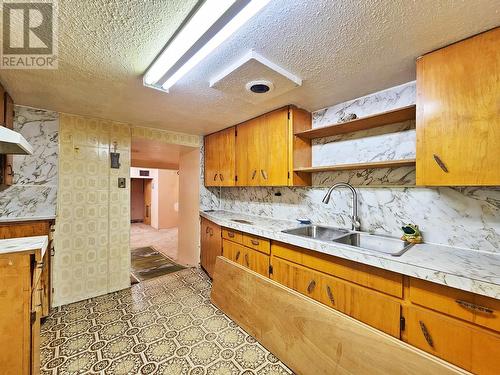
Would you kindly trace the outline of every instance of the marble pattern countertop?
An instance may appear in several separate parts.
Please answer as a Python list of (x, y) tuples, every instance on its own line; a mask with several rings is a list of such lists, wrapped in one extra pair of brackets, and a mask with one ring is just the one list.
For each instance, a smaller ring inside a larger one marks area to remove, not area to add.
[[(500, 299), (500, 254), (496, 253), (484, 252), (431, 244), (423, 244), (415, 245), (402, 255), (398, 257), (376, 252), (352, 247), (341, 244), (305, 238), (280, 232), (284, 230), (302, 226), (298, 222), (268, 218), (226, 211), (217, 211), (205, 212), (201, 211), (200, 215), (222, 226), (275, 240), (361, 263), (392, 271), (444, 285), (486, 296)], [(250, 221), (252, 225), (235, 222), (234, 219)]]
[(13, 253), (17, 252), (32, 251), (41, 250), (41, 256), (43, 257), (48, 246), (48, 236), (44, 236), (24, 237), (20, 238), (4, 239), (0, 240), (0, 254)]

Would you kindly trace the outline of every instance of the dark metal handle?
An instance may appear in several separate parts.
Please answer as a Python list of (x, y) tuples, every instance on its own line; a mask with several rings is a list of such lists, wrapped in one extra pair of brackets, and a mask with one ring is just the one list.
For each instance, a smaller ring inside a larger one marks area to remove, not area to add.
[(238, 251), (236, 255), (235, 259), (238, 260), (240, 256), (240, 251)]
[(307, 288), (308, 293), (312, 293), (312, 292), (314, 289), (316, 285), (316, 284), (315, 280), (311, 280)]
[(449, 173), (449, 172), (446, 166), (443, 161), (442, 161), (438, 155), (434, 154), (433, 153), (433, 157), (435, 161), (438, 165), (444, 172)]
[(219, 174), (220, 181), (223, 181), (224, 179), (222, 174)]
[(254, 170), (251, 178), (252, 180), (255, 179), (255, 178), (257, 171), (258, 170)]
[(228, 236), (228, 237), (233, 238), (235, 237), (235, 234), (232, 232), (227, 232)]
[(327, 286), (327, 292), (328, 298), (329, 298), (331, 303), (334, 304), (335, 304), (335, 301), (333, 293), (330, 287), (331, 286)]
[(253, 239), (252, 238), (251, 243), (256, 246), (259, 245), (259, 241)]
[(420, 327), (425, 339), (430, 347), (433, 348), (434, 348), (434, 346), (432, 338), (427, 328), (423, 322), (421, 321), (419, 321)]
[(261, 169), (261, 173), (264, 179), (267, 180), (268, 177), (266, 171)]
[(8, 164), (7, 166), (10, 171), (10, 172), (7, 173), (8, 176), (13, 176), (13, 169), (11, 164)]
[(245, 261), (247, 266), (249, 266), (249, 258), (248, 254), (245, 254)]
[(462, 307), (470, 310), (482, 312), (482, 313), (493, 314), (494, 312), (492, 309), (478, 305), (466, 301), (460, 300), (456, 300), (456, 303)]
[(214, 176), (214, 179), (212, 180), (216, 181), (218, 174), (217, 172)]
[(211, 228), (207, 226), (206, 229), (206, 233), (208, 233), (210, 229)]

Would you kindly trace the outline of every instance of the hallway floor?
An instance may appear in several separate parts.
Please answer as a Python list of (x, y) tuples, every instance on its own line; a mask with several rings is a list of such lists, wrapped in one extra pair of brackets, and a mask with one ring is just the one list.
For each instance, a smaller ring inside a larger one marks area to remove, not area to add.
[(280, 361), (241, 329), (210, 302), (210, 281), (201, 269), (191, 268), (140, 283), (128, 289), (64, 306), (55, 308), (43, 324), (41, 330), (41, 355), (42, 375), (71, 374), (154, 374), (185, 375), (283, 375), (292, 373)]
[(130, 244), (131, 249), (151, 246), (171, 259), (176, 260), (178, 252), (177, 242), (178, 240), (178, 228), (160, 229), (158, 230), (150, 226), (143, 223), (131, 223)]

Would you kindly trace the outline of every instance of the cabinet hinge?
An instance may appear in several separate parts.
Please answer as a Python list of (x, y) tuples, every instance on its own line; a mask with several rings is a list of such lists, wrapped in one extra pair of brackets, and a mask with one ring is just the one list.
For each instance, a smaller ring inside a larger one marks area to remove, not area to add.
[(287, 118), (290, 119), (290, 109), (287, 114)]
[(239, 135), (238, 134), (238, 131), (236, 129), (235, 131), (235, 136)]
[(290, 172), (288, 172), (288, 179), (290, 179)]
[(269, 273), (270, 275), (273, 274), (273, 267), (271, 264), (269, 267)]
[(400, 330), (403, 331), (405, 330), (405, 319), (404, 317), (400, 317)]
[(235, 179), (235, 181), (238, 181), (238, 176), (236, 174)]

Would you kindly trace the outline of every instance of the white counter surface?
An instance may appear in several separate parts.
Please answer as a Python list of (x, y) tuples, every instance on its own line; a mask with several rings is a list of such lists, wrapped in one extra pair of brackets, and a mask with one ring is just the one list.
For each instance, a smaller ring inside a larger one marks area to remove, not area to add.
[[(349, 246), (332, 242), (325, 242), (284, 233), (281, 231), (302, 226), (297, 221), (279, 220), (225, 211), (212, 211), (210, 212), (199, 212), (201, 216), (214, 222), (219, 225), (289, 244), (388, 270), (486, 296), (500, 299), (500, 254), (477, 251), (432, 244), (421, 244), (415, 245), (399, 257)], [(253, 224), (236, 223), (234, 219), (248, 221)]]
[(48, 236), (44, 236), (24, 237), (19, 238), (5, 239), (0, 240), (0, 254), (41, 250), (41, 256), (43, 257), (48, 246)]

